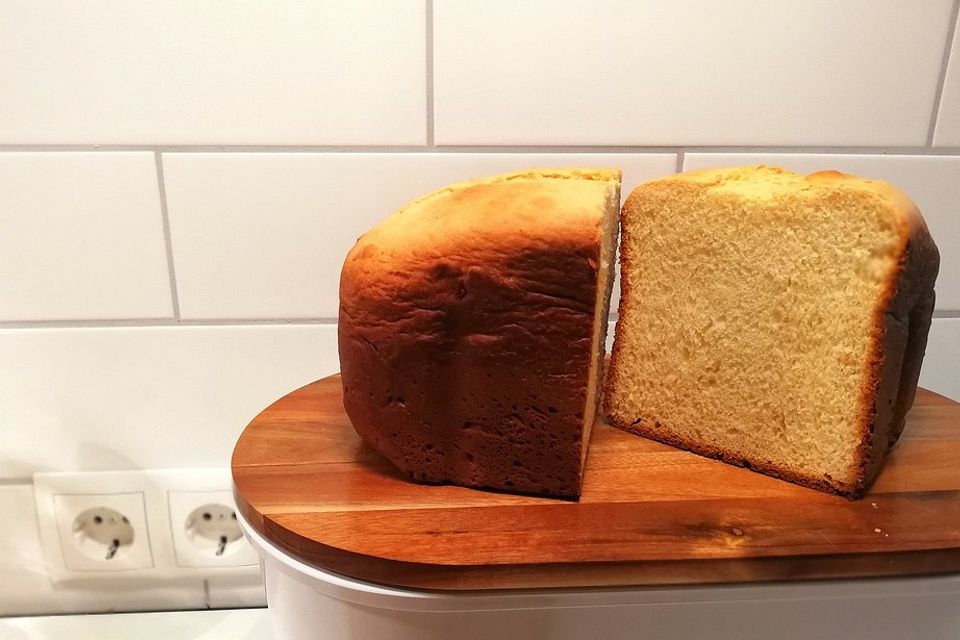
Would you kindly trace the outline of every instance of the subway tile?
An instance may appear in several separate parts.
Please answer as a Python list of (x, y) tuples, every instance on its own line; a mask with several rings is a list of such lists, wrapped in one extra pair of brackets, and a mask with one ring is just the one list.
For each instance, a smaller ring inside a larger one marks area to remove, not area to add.
[(605, 343), (605, 350), (609, 355), (612, 351), (615, 336), (616, 320), (614, 316), (615, 308), (612, 308), (610, 318), (611, 318), (608, 322), (608, 326)]
[(928, 342), (921, 372), (920, 385), (960, 402), (960, 318), (934, 318), (928, 338)]
[(155, 160), (153, 153), (92, 153), (0, 152), (0, 209), (4, 221), (0, 240), (0, 321), (173, 317)]
[(773, 145), (923, 145), (926, 140), (952, 4), (950, 0), (915, 3), (906, 11), (901, 0), (851, 0), (844, 2), (785, 2), (685, 0), (678, 2), (600, 0), (596, 2), (483, 0), (453, 2), (440, 0), (434, 3), (435, 137), (438, 144)]
[(960, 200), (960, 156), (919, 156), (816, 154), (686, 154), (683, 169), (688, 170), (710, 167), (761, 164), (780, 166), (796, 171), (806, 173), (827, 169), (836, 169), (865, 177), (882, 179), (897, 185), (911, 197), (922, 211), (931, 233), (940, 250), (941, 262), (936, 288), (937, 294), (937, 310), (960, 310), (960, 209), (957, 205)]
[(398, 0), (386, 3), (369, 0), (280, 1), (267, 3), (177, 0), (143, 4), (112, 0), (96, 0), (80, 3), (40, 0), (0, 3), (0, 76), (3, 80), (0, 143), (217, 144), (425, 144), (426, 61), (425, 8), (423, 0)]
[[(933, 142), (934, 146), (945, 147), (960, 147), (960, 29), (956, 29), (954, 36), (942, 94)], [(957, 20), (960, 27), (960, 15)]]
[(335, 324), (278, 325), (137, 327), (0, 330), (0, 403), (4, 432), (0, 463), (0, 478), (24, 478), (35, 472), (210, 467), (226, 467), (240, 432), (257, 413), (281, 396), (305, 384), (338, 371)]
[[(0, 616), (55, 614), (89, 612), (197, 609), (205, 606), (203, 582), (199, 579), (182, 580), (160, 585), (125, 582), (93, 582), (54, 586), (48, 576), (38, 531), (32, 484), (0, 485), (0, 513), (5, 514), (0, 523)], [(0, 636), (5, 637), (0, 628)]]
[(4, 577), (0, 582), (0, 616), (24, 615), (43, 611), (41, 603), (43, 599), (51, 597), (52, 585), (47, 575), (45, 561), (40, 543), (32, 484), (0, 485), (0, 513), (6, 514), (0, 521), (0, 572)]
[(267, 606), (265, 588), (263, 580), (259, 574), (255, 577), (238, 577), (234, 578), (226, 577), (212, 577), (207, 580), (208, 599), (207, 604), (209, 608), (216, 609), (262, 607)]
[(641, 181), (674, 172), (676, 157), (672, 154), (503, 154), (439, 153), (430, 154), (174, 153), (163, 156), (169, 215), (181, 313), (184, 318), (274, 318), (333, 317), (337, 315), (339, 274), (344, 258), (357, 237), (411, 199), (449, 183), (531, 166), (612, 166), (624, 169), (624, 193)]

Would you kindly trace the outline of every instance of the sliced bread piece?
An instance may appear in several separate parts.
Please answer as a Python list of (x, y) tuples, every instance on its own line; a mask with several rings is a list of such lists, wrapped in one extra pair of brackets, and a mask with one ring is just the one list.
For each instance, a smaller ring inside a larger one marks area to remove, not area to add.
[(913, 400), (932, 313), (939, 254), (915, 205), (899, 190), (888, 184), (827, 171), (804, 176), (767, 166), (691, 172), (643, 184), (630, 195), (622, 210), (621, 270), (622, 294), (611, 364), (605, 391), (605, 410), (612, 423), (619, 428), (818, 489), (849, 496), (861, 495), (876, 475), (890, 446), (898, 439)]

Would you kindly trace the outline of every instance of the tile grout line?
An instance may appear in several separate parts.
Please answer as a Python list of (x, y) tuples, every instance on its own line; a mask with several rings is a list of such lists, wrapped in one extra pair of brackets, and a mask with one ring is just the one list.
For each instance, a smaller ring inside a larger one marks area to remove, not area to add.
[(0, 321), (0, 330), (45, 329), (121, 328), (157, 328), (180, 327), (225, 327), (248, 326), (290, 326), (313, 325), (336, 325), (339, 319), (332, 317), (322, 317), (310, 318), (263, 318), (229, 319), (183, 319), (161, 318), (125, 319), (56, 320)]
[(960, 155), (960, 147), (946, 147), (933, 149), (925, 146), (809, 146), (710, 146), (688, 145), (681, 148), (685, 154), (773, 154), (796, 155), (863, 155), (886, 156), (949, 156)]
[(861, 146), (733, 145), (471, 145), (435, 145), (429, 148), (421, 145), (54, 145), (0, 144), (0, 152), (139, 152), (162, 153), (278, 153), (357, 154), (397, 154), (401, 153), (420, 154), (432, 153), (443, 154), (594, 154), (598, 153), (621, 154), (675, 154), (681, 149), (687, 153), (765, 153), (809, 155), (816, 154), (893, 155), (914, 156), (960, 156), (960, 146), (931, 148), (927, 146)]
[(162, 224), (168, 270), (168, 275), (174, 318), (178, 322), (181, 318), (180, 307), (173, 252), (168, 210), (168, 206), (163, 168), (162, 155), (161, 151), (154, 151), (159, 193)]
[(425, 58), (426, 66), (425, 70), (426, 110), (426, 147), (432, 150), (435, 146), (435, 122), (434, 99), (434, 47), (433, 24), (433, 0), (425, 0)]
[(942, 55), (940, 71), (933, 101), (927, 135), (926, 146), (932, 148), (937, 124), (941, 106), (943, 93), (954, 40), (957, 36), (957, 25), (960, 14), (960, 0), (954, 0), (951, 12), (950, 21)]
[[(318, 318), (280, 318), (244, 319), (215, 319), (203, 320), (183, 319), (179, 320), (164, 318), (128, 320), (107, 319), (93, 320), (68, 320), (0, 321), (0, 330), (47, 329), (125, 328), (150, 328), (195, 327), (202, 328), (264, 326), (336, 326), (339, 319), (332, 317)], [(932, 319), (960, 319), (960, 309), (945, 309), (933, 311)], [(611, 312), (611, 321), (616, 321), (616, 316)]]
[[(205, 611), (202, 609), (174, 609), (168, 610), (162, 609), (158, 610), (155, 606), (145, 608), (136, 608), (117, 610), (69, 611), (64, 611), (32, 613), (19, 613), (14, 616), (0, 615), (0, 622), (7, 617), (28, 619), (39, 618), (63, 618), (75, 616), (81, 616), (90, 617), (122, 615), (132, 614), (181, 613), (195, 613)], [(234, 610), (238, 608), (234, 607), (217, 607), (214, 611), (229, 610)], [(253, 608), (262, 608), (260, 607), (250, 607)]]
[(0, 487), (20, 486), (31, 485), (33, 484), (33, 479), (31, 475), (26, 477), (12, 477), (0, 478)]

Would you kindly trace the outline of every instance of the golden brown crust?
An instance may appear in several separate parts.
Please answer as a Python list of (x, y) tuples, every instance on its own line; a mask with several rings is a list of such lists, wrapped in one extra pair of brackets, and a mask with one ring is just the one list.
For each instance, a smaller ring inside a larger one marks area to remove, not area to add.
[(862, 494), (876, 478), (888, 451), (897, 441), (905, 425), (905, 417), (913, 403), (935, 302), (934, 286), (939, 266), (939, 253), (919, 211), (900, 191), (891, 194), (901, 216), (901, 249), (895, 276), (891, 278), (875, 312), (873, 339), (874, 348), (871, 356), (869, 380), (861, 399), (861, 445), (859, 451), (859, 466), (855, 494)]
[(598, 198), (611, 183), (619, 184), (620, 170), (600, 169), (535, 169), (454, 184), (417, 199), (401, 208), (360, 238), (347, 255), (341, 275), (341, 296), (358, 297), (368, 295), (375, 301), (384, 296), (384, 290), (411, 285), (409, 273), (418, 274), (424, 264), (439, 260), (483, 263), (486, 259), (497, 260), (512, 252), (529, 252), (539, 247), (548, 250), (559, 243), (580, 246), (599, 242), (599, 229), (595, 223)]
[[(611, 423), (619, 428), (707, 456), (743, 466), (805, 486), (854, 498), (866, 491), (879, 472), (888, 450), (898, 439), (914, 397), (934, 305), (934, 286), (939, 264), (939, 253), (916, 206), (902, 191), (882, 181), (868, 180), (834, 171), (822, 171), (807, 176), (805, 180), (867, 191), (882, 199), (898, 215), (901, 244), (898, 266), (876, 308), (872, 337), (874, 346), (868, 364), (869, 374), (860, 398), (860, 445), (854, 463), (857, 469), (853, 484), (832, 478), (808, 477), (768, 461), (745, 458), (703, 442), (696, 442), (662, 430), (642, 420), (635, 422), (625, 416), (617, 416), (613, 408), (622, 368), (618, 365), (622, 323), (617, 322), (615, 340), (604, 393), (604, 409)], [(778, 168), (761, 166), (726, 169), (707, 169), (664, 178), (647, 184), (670, 182), (678, 189), (722, 184), (735, 175), (739, 179), (761, 176), (767, 181), (783, 176), (784, 180), (796, 180), (797, 174)], [(630, 255), (622, 249), (630, 242), (630, 227), (623, 221), (633, 213), (645, 185), (641, 185), (626, 199), (621, 214), (621, 312), (634, 303), (630, 277), (635, 271)], [(764, 196), (764, 186), (758, 185), (757, 195)]]
[(402, 470), (419, 480), (570, 497), (580, 495), (583, 418), (591, 360), (602, 218), (609, 189), (619, 184), (619, 172), (595, 170), (525, 172), (457, 185), (416, 200), (359, 240), (348, 256), (341, 275), (339, 341), (345, 409), (360, 436)]

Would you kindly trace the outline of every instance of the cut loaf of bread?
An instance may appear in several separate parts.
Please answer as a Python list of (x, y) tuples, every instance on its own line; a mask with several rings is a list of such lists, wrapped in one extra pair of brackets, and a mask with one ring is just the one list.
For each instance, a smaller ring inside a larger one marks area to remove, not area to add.
[(345, 410), (360, 436), (400, 469), (419, 480), (561, 496), (577, 496), (598, 401), (620, 202), (620, 172), (616, 169), (529, 170), (453, 185), (411, 202), (361, 238), (346, 257), (340, 281), (339, 345)]
[(804, 485), (852, 497), (861, 494), (877, 474), (889, 448), (898, 438), (914, 396), (932, 313), (939, 254), (916, 207), (902, 192), (888, 184), (827, 171), (804, 176), (775, 168), (749, 167), (686, 173), (640, 185), (628, 198), (622, 210), (621, 268), (622, 296), (604, 402), (610, 421), (619, 428)]

